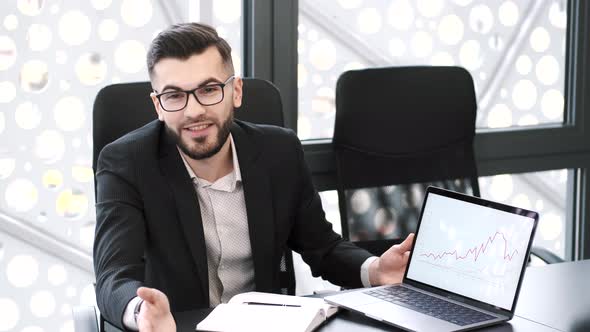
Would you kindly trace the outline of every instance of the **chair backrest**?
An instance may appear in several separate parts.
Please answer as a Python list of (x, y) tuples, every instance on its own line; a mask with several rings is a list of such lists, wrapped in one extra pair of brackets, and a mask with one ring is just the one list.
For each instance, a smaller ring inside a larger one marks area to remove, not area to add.
[[(95, 100), (93, 110), (93, 168), (96, 172), (97, 160), (100, 152), (104, 146), (129, 132), (140, 127), (157, 118), (154, 106), (149, 95), (152, 90), (150, 82), (114, 84), (100, 90)], [(281, 96), (278, 88), (269, 81), (253, 78), (243, 78), (243, 91), (242, 106), (235, 110), (235, 117), (241, 120), (261, 124), (284, 126)], [(281, 262), (280, 280), (282, 293), (295, 295), (295, 277), (293, 263), (292, 252), (287, 248), (284, 252)]]
[[(391, 67), (349, 71), (342, 74), (338, 80), (336, 90), (336, 116), (333, 143), (337, 164), (338, 188), (343, 235), (353, 240), (368, 241), (403, 237), (415, 228), (424, 190), (430, 184), (479, 195), (479, 190), (473, 144), (475, 134), (476, 102), (472, 78), (466, 70), (456, 67), (422, 67)], [(387, 248), (391, 241), (387, 242), (383, 248)]]

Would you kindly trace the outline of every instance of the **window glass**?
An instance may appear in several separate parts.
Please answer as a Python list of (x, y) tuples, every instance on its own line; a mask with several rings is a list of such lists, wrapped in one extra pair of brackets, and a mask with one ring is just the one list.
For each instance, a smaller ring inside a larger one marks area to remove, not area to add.
[(301, 0), (299, 4), (298, 49), (298, 86), (299, 90), (298, 113), (298, 134), (301, 139), (330, 138), (333, 132), (335, 109), (335, 88), (338, 77), (344, 71), (371, 67), (417, 65), (453, 65), (465, 67), (473, 77), (478, 103), (477, 128), (503, 128), (563, 122), (564, 102), (565, 37), (567, 21), (565, 0), (548, 1), (487, 1), (475, 0), (433, 1), (385, 0), (377, 1), (345, 0), (321, 2)]

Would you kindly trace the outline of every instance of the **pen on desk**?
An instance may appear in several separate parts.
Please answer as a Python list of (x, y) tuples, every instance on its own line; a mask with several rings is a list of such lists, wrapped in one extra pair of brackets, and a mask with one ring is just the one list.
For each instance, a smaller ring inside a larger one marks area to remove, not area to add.
[(244, 302), (244, 304), (253, 305), (259, 305), (274, 306), (293, 307), (301, 307), (301, 305), (287, 304), (270, 303), (254, 302)]

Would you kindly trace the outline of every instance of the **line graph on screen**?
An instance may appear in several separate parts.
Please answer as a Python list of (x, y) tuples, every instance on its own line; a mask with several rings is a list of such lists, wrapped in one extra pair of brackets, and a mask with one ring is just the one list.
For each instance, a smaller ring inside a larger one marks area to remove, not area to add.
[(501, 284), (503, 279), (508, 275), (514, 275), (518, 273), (520, 269), (520, 264), (512, 264), (521, 254), (522, 244), (514, 245), (511, 241), (511, 236), (504, 231), (498, 230), (483, 238), (477, 241), (469, 241), (472, 243), (468, 246), (465, 239), (452, 241), (451, 239), (447, 239), (446, 243), (440, 244), (441, 240), (440, 237), (437, 242), (439, 245), (437, 249), (432, 249), (425, 248), (417, 253), (420, 261), (442, 271), (450, 272), (462, 277), (483, 281), (497, 285)]

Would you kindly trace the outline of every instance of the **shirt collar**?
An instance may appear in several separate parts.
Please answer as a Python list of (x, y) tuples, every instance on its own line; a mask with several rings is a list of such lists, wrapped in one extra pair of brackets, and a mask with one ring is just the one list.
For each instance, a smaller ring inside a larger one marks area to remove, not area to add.
[(235, 145), (231, 132), (229, 136), (232, 155), (233, 171), (221, 178), (212, 183), (206, 180), (199, 178), (194, 172), (188, 163), (185, 159), (179, 148), (177, 147), (178, 150), (184, 165), (192, 181), (196, 183), (200, 187), (210, 187), (213, 189), (224, 191), (233, 192), (237, 186), (238, 182), (241, 183), (242, 181), (241, 173)]

